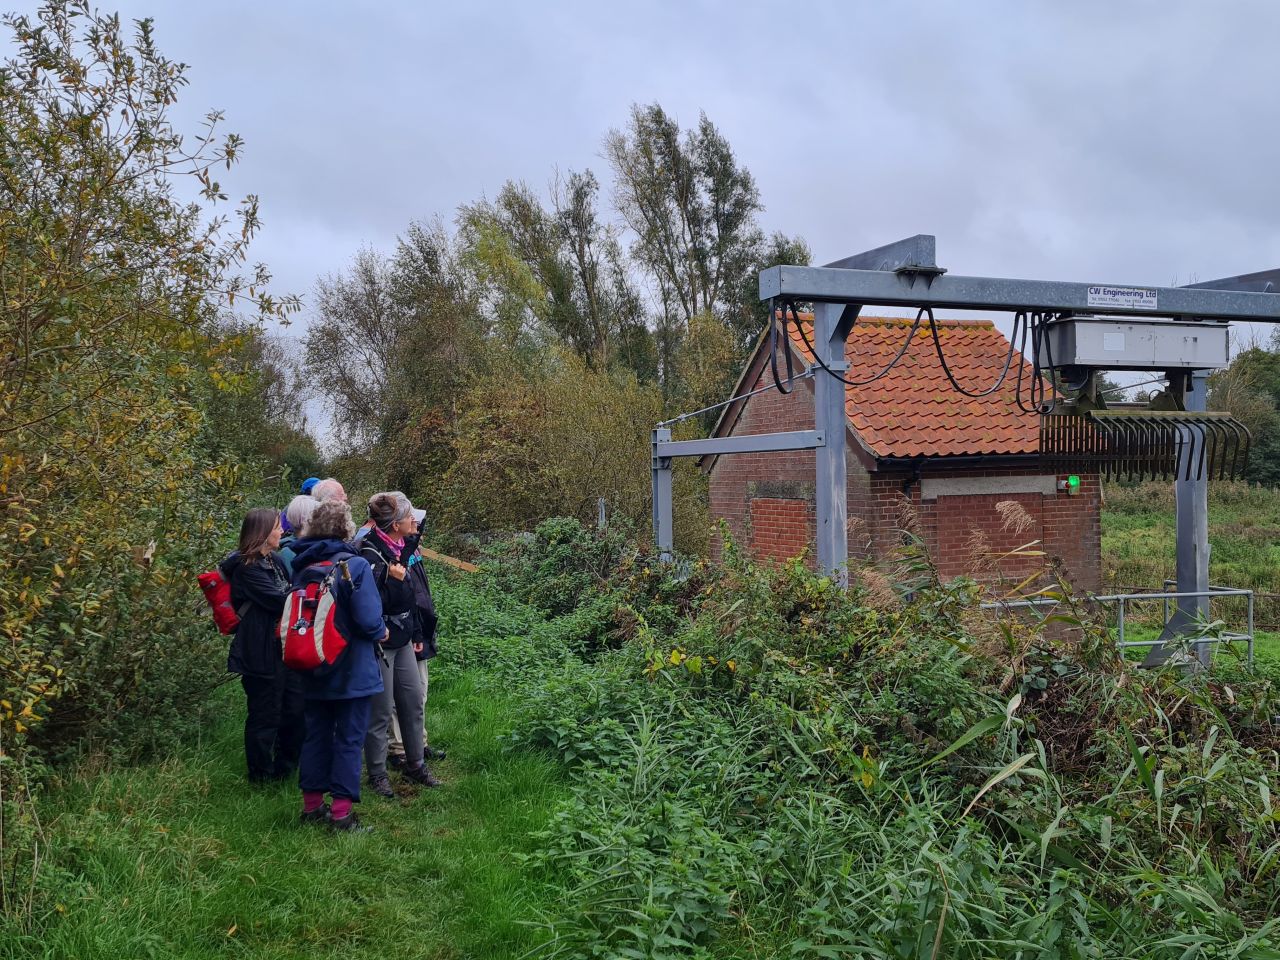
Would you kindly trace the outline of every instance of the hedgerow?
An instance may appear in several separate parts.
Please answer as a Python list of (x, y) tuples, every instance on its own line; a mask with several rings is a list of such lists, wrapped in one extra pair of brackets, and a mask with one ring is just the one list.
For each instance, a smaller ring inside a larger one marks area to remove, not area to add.
[[(574, 794), (543, 833), (536, 861), (559, 884), (555, 952), (561, 956), (696, 957), (739, 955), (858, 957), (1274, 957), (1280, 832), (1271, 793), (1277, 774), (1276, 691), (1269, 677), (1243, 668), (1207, 674), (1135, 670), (1086, 619), (1066, 613), (1049, 633), (978, 617), (972, 583), (938, 584), (918, 558), (891, 576), (859, 571), (847, 593), (797, 563), (759, 568), (729, 548), (724, 567), (687, 566), (678, 577), (634, 551), (607, 548), (586, 531), (557, 520), (557, 536), (524, 541), (510, 574), (523, 599), (544, 598), (541, 610), (501, 597), (502, 563), (481, 587), (457, 586), (442, 605), (460, 630), (472, 610), (503, 608), (503, 637), (468, 641), (478, 664), (525, 704), (512, 733), (512, 749), (548, 749), (574, 766)], [(603, 551), (617, 559), (611, 571), (594, 565)]]
[(150, 20), (127, 25), (79, 0), (45, 0), (31, 16), (8, 14), (0, 19), (7, 42), (0, 70), (0, 479), (0, 866), (0, 913), (28, 916), (43, 851), (32, 798), (49, 764), (87, 747), (132, 758), (177, 742), (197, 729), (225, 663), (225, 639), (210, 633), (192, 577), (214, 561), (238, 525), (239, 513), (267, 485), (246, 436), (302, 443), (297, 427), (269, 423), (261, 401), (269, 372), (240, 358), (261, 334), (258, 320), (286, 318), (291, 305), (268, 295), (266, 268), (246, 266), (248, 247), (258, 228), (257, 198), (247, 197), (225, 214), (217, 206), (227, 199), (209, 171), (232, 166), (243, 144), (211, 115), (197, 136), (182, 137), (169, 112), (186, 80), (183, 67), (156, 49)]

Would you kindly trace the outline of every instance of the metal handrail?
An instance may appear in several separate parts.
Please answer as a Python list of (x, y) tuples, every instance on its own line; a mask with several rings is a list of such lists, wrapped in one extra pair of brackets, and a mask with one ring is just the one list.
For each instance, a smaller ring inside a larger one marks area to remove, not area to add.
[[(1204, 591), (1160, 591), (1097, 595), (1090, 594), (1073, 600), (1079, 603), (1116, 604), (1117, 643), (1122, 648), (1160, 645), (1160, 639), (1148, 640), (1125, 640), (1126, 606), (1136, 601), (1162, 600), (1164, 624), (1170, 622), (1170, 600), (1206, 598), (1211, 602), (1216, 597), (1247, 597), (1247, 624), (1245, 633), (1223, 631), (1217, 636), (1196, 639), (1195, 643), (1218, 643), (1244, 640), (1246, 644), (1248, 662), (1252, 664), (1254, 657), (1254, 594), (1252, 590), (1211, 585)], [(1049, 598), (988, 601), (980, 604), (980, 609), (988, 610), (1031, 609), (1062, 604), (1063, 598)], [(1172, 581), (1166, 581), (1164, 585), (1168, 587)]]

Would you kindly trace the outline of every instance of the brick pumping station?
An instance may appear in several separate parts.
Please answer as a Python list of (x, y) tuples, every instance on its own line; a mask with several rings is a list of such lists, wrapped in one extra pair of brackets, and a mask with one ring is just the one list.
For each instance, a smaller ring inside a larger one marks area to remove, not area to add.
[[(758, 559), (782, 560), (808, 551), (815, 567), (846, 583), (848, 562), (884, 558), (900, 539), (899, 513), (907, 503), (943, 577), (968, 573), (967, 543), (975, 530), (1007, 554), (1033, 536), (1087, 602), (1113, 607), (1123, 644), (1125, 611), (1138, 601), (1159, 601), (1165, 625), (1157, 640), (1127, 642), (1150, 647), (1147, 664), (1165, 662), (1174, 644), (1192, 637), (1196, 656), (1207, 665), (1213, 641), (1198, 634), (1214, 599), (1233, 596), (1248, 605), (1245, 626), (1214, 638), (1252, 641), (1252, 593), (1209, 582), (1207, 484), (1239, 475), (1249, 454), (1250, 432), (1229, 414), (1206, 411), (1207, 375), (1229, 365), (1230, 321), (1280, 321), (1279, 270), (1171, 288), (948, 275), (937, 263), (935, 237), (919, 235), (819, 267), (777, 266), (760, 272), (758, 288), (774, 319), (745, 367), (730, 400), (659, 424), (652, 434), (653, 531), (661, 555), (673, 555), (672, 459), (694, 457), (709, 476), (711, 510)], [(1099, 595), (1101, 480), (1169, 480), (1176, 492), (1176, 581), (1140, 594)], [(1137, 372), (1164, 386), (1143, 403), (1110, 401), (1100, 377), (1114, 371)], [(707, 439), (673, 440), (671, 428), (685, 419), (719, 409), (719, 418)], [(994, 604), (1044, 615), (1059, 601), (1032, 597)], [(1018, 504), (1032, 529), (1007, 530), (999, 506)], [(866, 308), (915, 309), (915, 318), (863, 315)], [(1012, 334), (1007, 340), (990, 319), (994, 313), (1014, 314)], [(939, 319), (934, 310), (972, 313), (977, 319)]]

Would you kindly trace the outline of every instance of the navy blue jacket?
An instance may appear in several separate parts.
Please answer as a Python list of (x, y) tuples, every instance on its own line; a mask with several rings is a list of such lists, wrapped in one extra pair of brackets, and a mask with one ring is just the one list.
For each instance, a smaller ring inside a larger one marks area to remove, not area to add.
[(350, 646), (334, 671), (320, 678), (302, 673), (305, 698), (327, 700), (355, 699), (383, 692), (383, 684), (377, 648), (385, 633), (380, 595), (368, 562), (353, 554), (349, 545), (337, 539), (303, 539), (292, 544), (296, 554), (293, 562), (294, 584), (298, 584), (299, 574), (309, 566), (342, 555), (348, 556), (349, 582), (339, 575), (334, 578), (332, 587), (336, 609), (335, 618), (338, 627)]

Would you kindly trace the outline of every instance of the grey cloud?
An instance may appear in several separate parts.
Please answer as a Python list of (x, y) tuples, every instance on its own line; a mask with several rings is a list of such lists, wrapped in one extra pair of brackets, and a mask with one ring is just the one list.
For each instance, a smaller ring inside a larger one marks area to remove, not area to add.
[(267, 225), (254, 254), (274, 267), (280, 288), (307, 294), (317, 276), (341, 269), (362, 243), (388, 249), (409, 221), (438, 214), (449, 220), (459, 204), (494, 195), (508, 177), (543, 187), (558, 169), (592, 167), (607, 180), (599, 143), (608, 129), (625, 123), (629, 103), (658, 100), (688, 125), (705, 109), (756, 176), (767, 208), (764, 226), (806, 236), (821, 261), (917, 232), (937, 233), (941, 261), (955, 272), (1150, 283), (1184, 282), (1280, 264), (1280, 195), (1272, 184), (1280, 149), (1273, 119), (1278, 63), (1272, 52), (1280, 8), (1268, 2), (1013, 2), (778, 3), (328, 4), (234, 0), (213, 6), (129, 1), (120, 5), (125, 16), (154, 15), (161, 49), (193, 65), (181, 115), (193, 120), (210, 106), (227, 110), (227, 127), (247, 137), (246, 160), (226, 178), (230, 193), (259, 192)]

